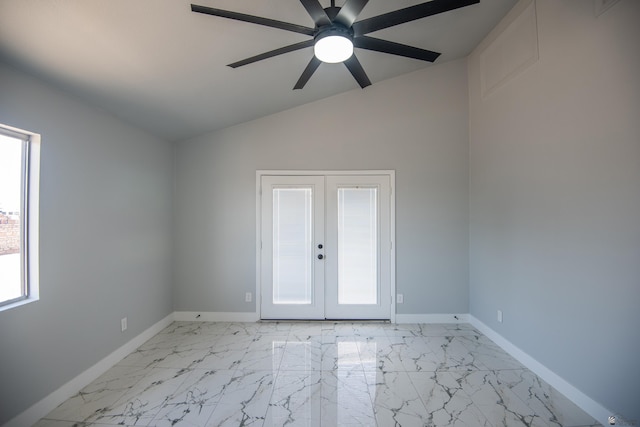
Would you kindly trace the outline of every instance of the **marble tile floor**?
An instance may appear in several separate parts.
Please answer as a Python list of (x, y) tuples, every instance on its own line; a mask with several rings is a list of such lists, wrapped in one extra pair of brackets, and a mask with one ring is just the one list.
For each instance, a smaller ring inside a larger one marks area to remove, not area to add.
[(461, 426), (484, 427), (513, 426), (595, 426), (600, 424), (468, 324), (409, 324), (326, 322), (279, 322), (231, 323), (175, 322), (37, 423), (34, 427), (181, 426), (379, 426)]

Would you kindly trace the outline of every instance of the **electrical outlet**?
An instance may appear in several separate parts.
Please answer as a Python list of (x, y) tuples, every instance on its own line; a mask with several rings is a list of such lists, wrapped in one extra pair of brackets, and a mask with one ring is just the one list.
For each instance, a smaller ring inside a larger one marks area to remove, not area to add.
[(127, 330), (127, 318), (125, 317), (121, 319), (121, 332), (123, 332)]
[(245, 295), (245, 302), (251, 302), (252, 300), (252, 293), (250, 292), (246, 292)]
[(497, 321), (500, 323), (504, 322), (503, 321), (503, 314), (502, 310), (497, 310)]
[(397, 294), (397, 304), (403, 304), (404, 302), (404, 298), (403, 294)]

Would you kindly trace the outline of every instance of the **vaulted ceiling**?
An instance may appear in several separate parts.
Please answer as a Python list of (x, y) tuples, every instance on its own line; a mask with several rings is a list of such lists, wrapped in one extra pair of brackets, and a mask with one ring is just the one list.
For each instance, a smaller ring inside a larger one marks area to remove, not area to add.
[[(0, 60), (46, 81), (141, 128), (170, 141), (180, 140), (277, 112), (346, 91), (361, 89), (343, 64), (322, 64), (302, 90), (291, 90), (314, 53), (312, 47), (289, 53), (234, 69), (226, 65), (251, 56), (308, 39), (308, 36), (258, 25), (191, 12), (191, 3), (313, 27), (313, 22), (300, 1), (291, 0), (0, 0)], [(517, 0), (481, 0), (480, 3), (396, 26), (369, 35), (443, 53), (435, 64), (465, 57), (515, 4)], [(373, 84), (432, 65), (428, 62), (355, 48), (357, 56)], [(370, 0), (358, 18), (360, 20), (424, 2), (424, 0)], [(330, 6), (330, 0), (320, 0), (324, 8)], [(336, 6), (344, 5), (344, 0), (337, 0)]]

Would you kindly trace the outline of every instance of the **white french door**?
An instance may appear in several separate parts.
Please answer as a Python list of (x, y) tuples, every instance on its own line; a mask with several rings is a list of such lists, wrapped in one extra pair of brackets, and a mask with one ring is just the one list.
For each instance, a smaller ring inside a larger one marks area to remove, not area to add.
[(317, 257), (324, 253), (323, 248), (317, 249), (317, 245), (322, 245), (324, 233), (324, 177), (316, 176), (263, 176), (261, 194), (262, 213), (261, 288), (261, 317), (265, 319), (318, 319), (324, 317), (324, 288), (318, 285), (324, 283), (324, 260)]
[(261, 319), (390, 319), (392, 312), (392, 278), (394, 267), (392, 253), (392, 225), (391, 176), (387, 174), (375, 175), (348, 174), (344, 175), (260, 175), (260, 237), (259, 241), (260, 271)]

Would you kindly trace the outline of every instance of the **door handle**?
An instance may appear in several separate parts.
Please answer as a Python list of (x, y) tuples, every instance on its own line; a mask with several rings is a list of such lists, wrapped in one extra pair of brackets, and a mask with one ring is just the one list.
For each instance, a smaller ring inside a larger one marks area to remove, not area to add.
[(320, 260), (322, 260), (324, 258), (323, 254), (320, 254), (316, 257)]

